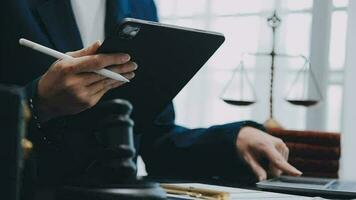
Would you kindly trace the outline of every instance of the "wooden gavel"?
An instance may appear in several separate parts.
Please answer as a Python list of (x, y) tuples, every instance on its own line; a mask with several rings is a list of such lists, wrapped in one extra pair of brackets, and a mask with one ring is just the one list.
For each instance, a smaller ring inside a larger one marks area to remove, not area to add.
[(23, 89), (15, 86), (6, 86), (0, 85), (0, 158), (1, 162), (0, 169), (0, 183), (3, 192), (1, 194), (3, 199), (18, 200), (20, 196), (21, 176), (24, 165), (24, 160), (28, 158), (33, 147), (32, 143), (29, 140), (25, 139), (26, 135), (27, 125), (31, 117), (30, 111), (26, 103)]

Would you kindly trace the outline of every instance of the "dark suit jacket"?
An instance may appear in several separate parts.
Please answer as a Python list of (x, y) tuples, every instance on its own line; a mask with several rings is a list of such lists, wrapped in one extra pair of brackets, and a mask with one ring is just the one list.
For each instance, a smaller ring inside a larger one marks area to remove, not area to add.
[[(0, 83), (16, 84), (26, 86), (28, 98), (36, 98), (37, 79), (44, 73), (55, 60), (47, 56), (19, 46), (18, 39), (24, 37), (63, 52), (72, 51), (82, 48), (82, 43), (69, 0), (2, 0), (1, 5), (1, 28), (0, 37), (1, 41), (0, 66)], [(140, 142), (140, 153), (143, 157), (150, 175), (168, 176), (201, 177), (223, 176), (233, 178), (244, 172), (241, 167), (243, 165), (236, 152), (236, 139), (239, 129), (244, 126), (253, 126), (262, 128), (259, 124), (249, 121), (240, 122), (211, 127), (206, 129), (188, 129), (174, 124), (174, 110), (172, 104), (158, 117), (156, 122), (151, 122), (153, 127), (143, 133)], [(46, 184), (55, 180), (68, 176), (76, 170), (80, 170), (78, 166), (66, 169), (68, 165), (74, 165), (84, 156), (80, 146), (75, 152), (68, 152), (64, 155), (65, 150), (53, 143), (47, 146), (40, 143), (43, 132), (32, 129), (30, 135), (37, 144), (37, 155), (35, 159), (38, 163), (40, 182)], [(152, 0), (117, 0), (118, 7), (113, 16), (119, 21), (125, 17), (141, 18), (141, 19), (157, 21), (156, 8)], [(66, 117), (55, 120), (53, 127), (57, 131), (66, 130)], [(68, 144), (72, 139), (64, 138)], [(67, 158), (72, 155), (71, 159)]]

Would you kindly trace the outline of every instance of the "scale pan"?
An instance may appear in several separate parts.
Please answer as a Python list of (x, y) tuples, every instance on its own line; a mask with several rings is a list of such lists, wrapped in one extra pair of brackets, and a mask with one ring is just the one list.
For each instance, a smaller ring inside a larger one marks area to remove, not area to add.
[(253, 104), (257, 102), (256, 97), (255, 91), (251, 82), (244, 68), (244, 64), (243, 60), (241, 60), (239, 66), (234, 70), (232, 75), (226, 86), (225, 86), (221, 96), (220, 97), (224, 102), (230, 105), (237, 106), (248, 106)]
[(294, 105), (299, 106), (309, 107), (314, 106), (319, 103), (322, 99), (322, 94), (315, 76), (312, 70), (310, 61), (308, 58), (304, 57), (303, 58), (305, 61), (303, 66), (302, 69), (298, 72), (296, 77), (294, 81), (291, 86), (290, 91), (289, 91), (285, 100)]
[(248, 106), (253, 104), (257, 102), (256, 101), (252, 101), (240, 100), (236, 100), (222, 99), (222, 100), (228, 104), (236, 106)]
[(313, 106), (319, 103), (319, 100), (308, 100), (292, 99), (289, 99), (285, 100), (292, 104), (294, 105), (308, 107)]

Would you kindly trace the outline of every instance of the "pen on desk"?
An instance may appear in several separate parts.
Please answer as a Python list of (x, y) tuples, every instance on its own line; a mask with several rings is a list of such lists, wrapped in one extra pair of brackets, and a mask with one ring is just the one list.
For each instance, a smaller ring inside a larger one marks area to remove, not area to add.
[[(49, 48), (26, 39), (21, 38), (19, 41), (19, 44), (40, 52), (58, 59), (63, 59), (74, 58), (68, 55)], [(126, 82), (131, 82), (123, 76), (119, 74), (106, 69), (95, 70), (94, 72), (103, 76), (119, 81)]]
[(208, 189), (181, 186), (169, 184), (160, 184), (160, 185), (166, 192), (168, 196), (177, 197), (179, 196), (183, 198), (184, 197), (188, 197), (196, 199), (209, 200), (225, 200), (229, 199), (229, 194), (225, 192), (212, 190)]

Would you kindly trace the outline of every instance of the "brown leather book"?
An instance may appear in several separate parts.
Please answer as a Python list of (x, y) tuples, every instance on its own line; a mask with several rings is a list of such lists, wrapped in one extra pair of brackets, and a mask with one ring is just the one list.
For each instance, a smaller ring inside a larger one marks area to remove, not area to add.
[(337, 160), (315, 160), (300, 158), (290, 158), (288, 161), (289, 163), (295, 167), (303, 172), (307, 172), (326, 173), (337, 173), (339, 169), (339, 161)]
[(338, 133), (332, 132), (328, 132), (306, 131), (286, 130), (284, 129), (268, 129), (268, 133), (272, 135), (280, 138), (286, 142), (291, 142), (309, 144), (324, 146), (333, 146), (340, 147), (340, 134)]
[(291, 142), (286, 142), (287, 147), (288, 146), (290, 154), (289, 153), (290, 158), (294, 158), (296, 157), (308, 159), (323, 160), (339, 160), (340, 156), (340, 147), (336, 147), (332, 146), (331, 147), (325, 146), (316, 145), (299, 143)]

